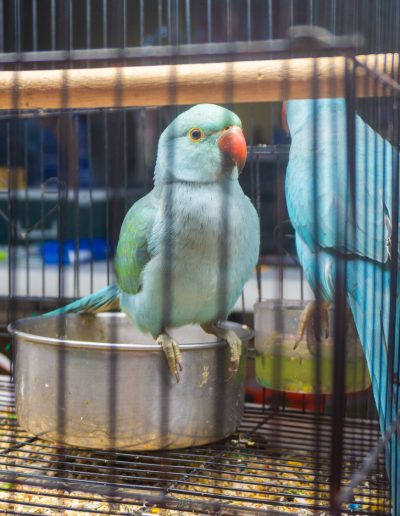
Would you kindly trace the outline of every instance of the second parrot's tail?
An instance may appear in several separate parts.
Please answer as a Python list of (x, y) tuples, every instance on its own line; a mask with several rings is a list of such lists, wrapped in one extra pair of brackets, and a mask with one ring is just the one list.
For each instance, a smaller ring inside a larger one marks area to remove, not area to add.
[(381, 431), (388, 436), (386, 451), (386, 458), (387, 468), (391, 481), (393, 514), (400, 514), (400, 492), (398, 488), (400, 476), (400, 430), (395, 428), (400, 412), (399, 367), (400, 367), (399, 312), (400, 276), (398, 281), (394, 314), (390, 315), (390, 272), (387, 266), (364, 260), (354, 260), (349, 266), (349, 301), (364, 351), (371, 379), (373, 392), (379, 416)]
[(72, 313), (93, 313), (102, 312), (115, 309), (119, 309), (120, 307), (119, 299), (120, 291), (117, 285), (111, 285), (90, 295), (81, 298), (65, 306), (44, 314), (44, 316), (51, 316)]

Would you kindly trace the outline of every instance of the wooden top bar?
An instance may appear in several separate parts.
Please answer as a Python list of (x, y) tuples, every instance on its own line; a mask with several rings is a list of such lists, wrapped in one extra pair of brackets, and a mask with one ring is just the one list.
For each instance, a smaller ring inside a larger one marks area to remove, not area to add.
[[(195, 104), (203, 102), (222, 103), (264, 102), (298, 98), (313, 98), (317, 93), (319, 97), (335, 97), (344, 96), (346, 57), (323, 57), (319, 58), (243, 61), (229, 63), (193, 64), (54, 70), (40, 70), (15, 72), (5, 71), (0, 72), (0, 109), (23, 109), (98, 108), (112, 107), (182, 105)], [(366, 71), (364, 67), (357, 66), (355, 78), (356, 95), (361, 97), (389, 95), (391, 90), (382, 86), (382, 81), (377, 81), (372, 73)], [(399, 63), (399, 54), (382, 54), (356, 57), (380, 74), (397, 75)]]

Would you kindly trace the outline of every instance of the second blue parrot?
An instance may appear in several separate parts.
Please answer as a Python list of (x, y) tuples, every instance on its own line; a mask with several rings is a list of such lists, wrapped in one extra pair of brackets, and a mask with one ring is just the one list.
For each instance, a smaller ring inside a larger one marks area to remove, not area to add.
[[(292, 140), (286, 178), (286, 196), (289, 215), (296, 232), (296, 243), (299, 259), (307, 279), (314, 291), (319, 291), (323, 301), (320, 306), (326, 311), (326, 304), (335, 300), (335, 284), (338, 272), (346, 270), (345, 293), (364, 351), (370, 375), (382, 433), (394, 426), (399, 417), (399, 305), (400, 283), (398, 279), (398, 249), (393, 248), (392, 242), (399, 225), (394, 218), (394, 199), (399, 198), (394, 189), (399, 187), (395, 177), (399, 172), (397, 150), (355, 114), (355, 131), (354, 152), (355, 164), (353, 178), (349, 173), (348, 133), (346, 103), (344, 99), (290, 100), (286, 105), (287, 121)], [(391, 482), (393, 513), (400, 514), (400, 495), (399, 490), (400, 470), (399, 429), (388, 438), (387, 467)], [(300, 335), (308, 324), (316, 305), (310, 305), (306, 311), (301, 324)], [(320, 317), (322, 327), (327, 319), (326, 314)]]

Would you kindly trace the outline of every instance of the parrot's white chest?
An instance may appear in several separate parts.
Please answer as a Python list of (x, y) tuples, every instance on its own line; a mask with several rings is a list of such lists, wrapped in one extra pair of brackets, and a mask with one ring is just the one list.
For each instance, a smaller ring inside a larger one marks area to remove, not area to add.
[(151, 289), (155, 297), (156, 290), (163, 295), (163, 289), (168, 289), (167, 297), (170, 312), (171, 326), (178, 326), (189, 323), (203, 323), (227, 316), (242, 291), (243, 287), (258, 259), (259, 245), (259, 227), (258, 218), (255, 210), (237, 182), (232, 181), (224, 188), (217, 184), (204, 186), (180, 185), (173, 188), (168, 197), (164, 198), (153, 228), (153, 241), (151, 249), (154, 257), (150, 265), (152, 276), (148, 283), (144, 277), (143, 286)]

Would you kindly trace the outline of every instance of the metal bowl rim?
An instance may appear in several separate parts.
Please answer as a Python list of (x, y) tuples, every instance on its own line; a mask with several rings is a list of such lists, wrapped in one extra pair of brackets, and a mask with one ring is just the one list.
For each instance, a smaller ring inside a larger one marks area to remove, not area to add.
[[(68, 339), (61, 339), (28, 333), (17, 328), (18, 323), (36, 320), (41, 316), (24, 318), (8, 324), (7, 329), (11, 335), (30, 342), (53, 346), (58, 345), (62, 345), (67, 348), (79, 348), (107, 350), (134, 351), (162, 351), (160, 345), (156, 344), (133, 344), (83, 341)], [(182, 351), (186, 351), (219, 347), (227, 345), (224, 340), (219, 339), (215, 341), (185, 344), (180, 344), (179, 347)], [(226, 321), (221, 323), (225, 328), (233, 330), (240, 330), (244, 335), (238, 335), (243, 342), (248, 342), (254, 335), (254, 331), (246, 325), (242, 325), (231, 321)], [(124, 313), (101, 313), (94, 316), (101, 318), (113, 316), (111, 317), (125, 317)], [(77, 314), (68, 314), (66, 318), (77, 317)]]

